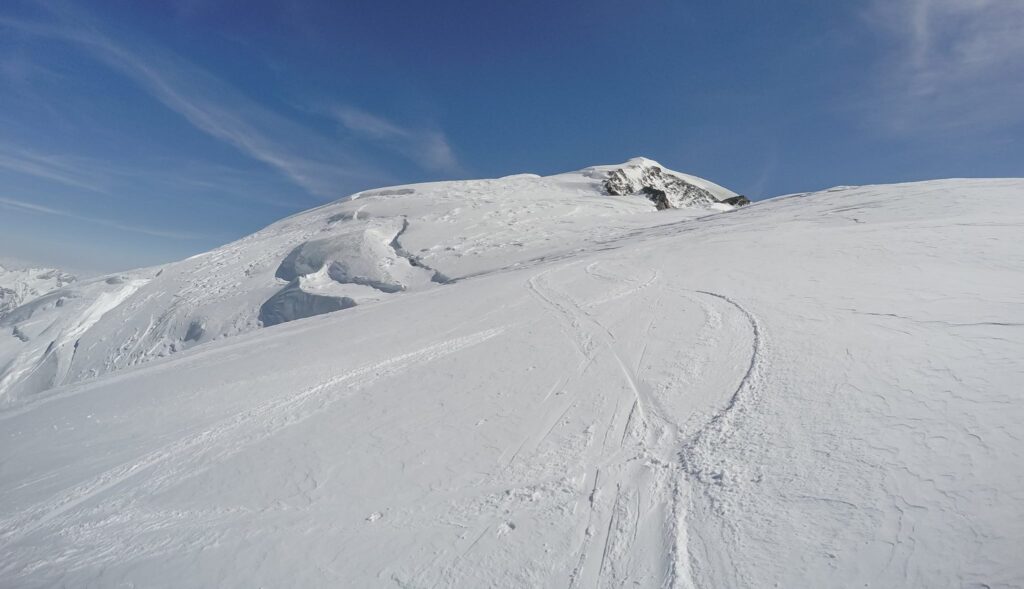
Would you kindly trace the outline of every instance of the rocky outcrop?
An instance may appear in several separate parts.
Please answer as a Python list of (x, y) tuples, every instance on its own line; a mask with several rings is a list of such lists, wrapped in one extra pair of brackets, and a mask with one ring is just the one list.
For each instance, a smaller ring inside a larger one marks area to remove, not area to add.
[(640, 194), (654, 202), (658, 210), (688, 207), (707, 207), (717, 204), (727, 204), (733, 206), (741, 206), (750, 202), (747, 198), (727, 192), (717, 195), (710, 189), (697, 185), (696, 181), (689, 181), (683, 175), (666, 170), (652, 161), (641, 158), (637, 158), (621, 168), (610, 170), (604, 182), (604, 190), (611, 195), (627, 195)]
[(739, 207), (747, 205), (751, 203), (751, 202), (746, 196), (742, 195), (738, 195), (733, 197), (732, 197), (721, 200), (720, 202), (734, 206)]
[(640, 192), (643, 194), (650, 200), (655, 203), (657, 209), (662, 210), (672, 208), (666, 191), (661, 189), (648, 186), (644, 186)]

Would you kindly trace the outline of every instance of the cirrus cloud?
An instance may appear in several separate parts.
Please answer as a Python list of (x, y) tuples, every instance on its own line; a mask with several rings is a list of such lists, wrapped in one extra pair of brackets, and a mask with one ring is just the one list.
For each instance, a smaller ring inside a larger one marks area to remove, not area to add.
[(378, 144), (411, 160), (423, 169), (449, 173), (460, 173), (462, 169), (446, 136), (438, 130), (406, 128), (379, 116), (350, 106), (336, 106), (327, 113), (348, 130)]
[(927, 128), (942, 130), (1024, 122), (1024, 33), (1024, 2), (1012, 0), (874, 0), (866, 14), (867, 20), (875, 31), (881, 34), (887, 48), (880, 63), (878, 92), (883, 95), (876, 103), (886, 123), (895, 131), (916, 131)]

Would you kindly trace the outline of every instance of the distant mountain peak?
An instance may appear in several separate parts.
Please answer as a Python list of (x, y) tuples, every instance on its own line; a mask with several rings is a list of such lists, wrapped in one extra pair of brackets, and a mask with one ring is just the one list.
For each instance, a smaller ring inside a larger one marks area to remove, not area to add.
[(633, 194), (642, 195), (654, 202), (658, 210), (700, 206), (714, 209), (718, 205), (742, 206), (751, 202), (747, 198), (705, 180), (667, 169), (654, 160), (642, 157), (635, 157), (622, 165), (608, 171), (603, 186), (607, 194), (620, 196)]
[(10, 268), (0, 265), (0, 317), (17, 307), (35, 298), (68, 285), (75, 281), (76, 277), (61, 270), (50, 268)]

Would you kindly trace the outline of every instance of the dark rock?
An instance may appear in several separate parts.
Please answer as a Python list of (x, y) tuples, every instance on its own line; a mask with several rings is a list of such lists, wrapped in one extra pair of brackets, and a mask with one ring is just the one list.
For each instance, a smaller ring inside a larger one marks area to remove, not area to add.
[(659, 210), (695, 206), (705, 206), (719, 202), (717, 198), (708, 191), (664, 170), (658, 165), (634, 164), (610, 172), (604, 183), (604, 190), (611, 195), (621, 195), (642, 194), (654, 202)]
[(657, 210), (662, 210), (672, 208), (665, 191), (660, 189), (646, 186), (640, 191), (653, 202), (655, 203)]
[(720, 202), (734, 206), (739, 207), (747, 205), (751, 203), (749, 199), (743, 195), (739, 195), (725, 199)]

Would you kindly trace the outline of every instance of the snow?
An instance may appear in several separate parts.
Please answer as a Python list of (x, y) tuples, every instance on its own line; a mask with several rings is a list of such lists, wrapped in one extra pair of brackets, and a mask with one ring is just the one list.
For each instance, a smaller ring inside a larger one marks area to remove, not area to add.
[[(641, 197), (602, 195), (592, 172), (391, 188), (296, 215), (238, 242), (183, 262), (92, 281), (39, 298), (1, 320), (30, 337), (7, 341), (42, 371), (28, 347), (74, 339), (62, 386), (12, 389), (0, 419), (0, 586), (532, 586), (757, 587), (842, 586), (1011, 587), (1024, 585), (1024, 475), (1023, 471), (1024, 269), (1024, 180), (958, 180), (843, 188), (771, 199), (726, 212), (692, 209), (659, 211)], [(259, 328), (259, 307), (284, 291), (357, 303), (342, 310)]]
[[(14, 407), (46, 394), (50, 389), (145, 363), (193, 347), (284, 322), (382, 300), (384, 295), (431, 288), (455, 280), (552, 257), (571, 255), (576, 249), (676, 219), (670, 215), (650, 215), (654, 205), (642, 196), (608, 196), (602, 188), (603, 176), (591, 169), (543, 178), (529, 174), (501, 179), (437, 183), (372, 190), (285, 219), (239, 241), (176, 263), (87, 280), (35, 301), (0, 321), (0, 330), (24, 335), (20, 338), (0, 336), (0, 407)], [(60, 334), (73, 331), (96, 298), (121, 289), (111, 282), (140, 284), (136, 293), (93, 323), (70, 345), (61, 345)], [(706, 215), (717, 210), (695, 208), (674, 213), (681, 216)]]
[[(656, 161), (641, 157), (636, 157), (623, 164), (612, 166), (595, 166), (582, 171), (590, 176), (604, 180), (611, 173), (619, 173), (632, 187), (635, 192), (650, 179), (652, 172), (656, 174), (654, 187), (662, 189), (668, 188), (662, 183), (681, 180), (686, 183), (709, 193), (710, 197), (719, 201), (739, 196), (734, 192), (710, 181), (691, 175), (666, 169)], [(665, 178), (660, 177), (660, 172), (666, 172), (669, 177)], [(686, 206), (690, 203), (673, 203), (677, 206)], [(731, 210), (732, 207), (727, 206), (717, 210)]]
[(0, 317), (17, 307), (37, 297), (74, 282), (76, 278), (72, 275), (56, 269), (48, 268), (24, 267), (6, 267), (0, 264)]

